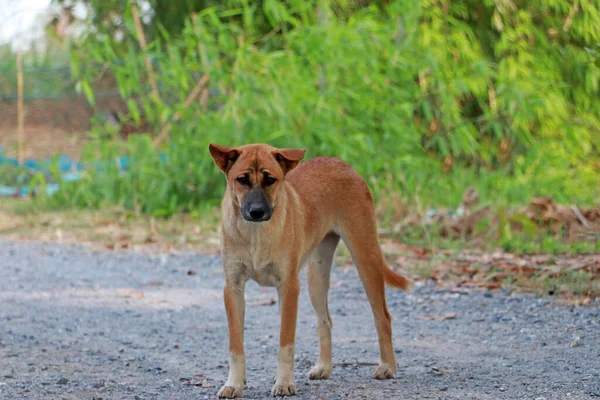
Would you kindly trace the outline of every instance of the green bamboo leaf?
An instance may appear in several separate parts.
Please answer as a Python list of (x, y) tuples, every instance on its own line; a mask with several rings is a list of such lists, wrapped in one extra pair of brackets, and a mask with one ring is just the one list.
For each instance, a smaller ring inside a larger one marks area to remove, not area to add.
[(93, 106), (95, 105), (95, 100), (93, 91), (90, 85), (87, 80), (82, 80), (80, 81), (81, 87), (89, 103)]

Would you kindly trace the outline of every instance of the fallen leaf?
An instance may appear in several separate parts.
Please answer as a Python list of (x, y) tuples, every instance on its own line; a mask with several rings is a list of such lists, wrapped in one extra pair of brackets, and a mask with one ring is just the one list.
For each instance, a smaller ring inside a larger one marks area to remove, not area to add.
[(277, 303), (277, 301), (275, 298), (271, 298), (266, 300), (254, 303), (250, 303), (248, 306), (252, 307), (255, 306), (271, 306)]
[(348, 362), (336, 363), (333, 365), (341, 367), (356, 366), (375, 366), (379, 363), (360, 361), (356, 360), (354, 361)]
[(438, 374), (443, 374), (453, 372), (453, 371), (440, 368), (436, 367), (431, 367), (431, 370)]
[(112, 225), (117, 223), (116, 222), (111, 220), (101, 220), (103, 221), (98, 221), (96, 225), (99, 227), (104, 227)]
[(144, 293), (140, 290), (135, 289), (131, 288), (120, 288), (115, 291), (118, 296), (123, 297), (129, 298), (133, 298), (135, 299), (144, 297)]
[(145, 283), (144, 282), (144, 286), (161, 286), (165, 283), (164, 282), (156, 280), (152, 280)]
[(418, 319), (425, 320), (429, 320), (440, 321), (454, 319), (457, 317), (457, 313), (454, 312), (450, 312), (443, 315), (433, 316), (422, 316), (418, 317)]

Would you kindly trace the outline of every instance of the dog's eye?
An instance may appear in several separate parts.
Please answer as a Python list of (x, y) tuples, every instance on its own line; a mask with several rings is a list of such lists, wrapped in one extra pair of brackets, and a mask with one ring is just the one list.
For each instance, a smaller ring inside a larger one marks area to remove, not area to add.
[(264, 180), (265, 185), (270, 186), (277, 182), (277, 179), (269, 175), (265, 175)]
[(250, 186), (251, 184), (248, 176), (246, 175), (244, 175), (237, 178), (236, 181), (242, 185), (246, 186)]

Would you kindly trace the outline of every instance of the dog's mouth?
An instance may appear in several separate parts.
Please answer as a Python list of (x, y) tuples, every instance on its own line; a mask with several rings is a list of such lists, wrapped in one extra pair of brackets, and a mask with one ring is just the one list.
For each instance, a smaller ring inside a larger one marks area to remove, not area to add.
[(254, 211), (243, 211), (242, 214), (245, 220), (251, 222), (265, 222), (270, 220), (272, 215), (272, 213), (270, 210), (266, 210), (262, 211), (252, 210)]
[(267, 207), (255, 207), (249, 206), (251, 207), (244, 207), (242, 210), (242, 215), (246, 221), (251, 222), (263, 222), (267, 221), (271, 219), (271, 215), (273, 215), (273, 210), (271, 210), (271, 207), (265, 208)]

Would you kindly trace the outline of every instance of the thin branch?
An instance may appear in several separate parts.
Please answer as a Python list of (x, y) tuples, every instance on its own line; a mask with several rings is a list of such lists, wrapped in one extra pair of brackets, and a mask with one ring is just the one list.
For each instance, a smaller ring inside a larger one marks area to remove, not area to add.
[[(203, 90), (207, 84), (209, 79), (208, 74), (204, 74), (199, 80), (197, 84), (194, 88), (188, 95), (184, 101), (183, 106), (185, 108), (189, 107), (194, 100)], [(181, 116), (178, 110), (173, 116), (172, 120), (164, 126), (160, 133), (153, 141), (153, 145), (156, 147), (168, 136), (172, 127), (172, 123), (178, 121)]]
[[(147, 45), (141, 22), (137, 8), (135, 4), (132, 7), (132, 13), (133, 21), (135, 25), (139, 43), (142, 50), (146, 49)], [(149, 81), (152, 89), (152, 93), (158, 101), (160, 97), (156, 82), (156, 76), (153, 69), (152, 62), (148, 55), (145, 59), (146, 69), (147, 69)]]
[(351, 362), (345, 362), (333, 364), (336, 366), (342, 367), (355, 366), (375, 366), (380, 365), (377, 363), (360, 361), (356, 360)]
[(588, 229), (591, 229), (591, 227), (588, 221), (581, 212), (576, 205), (573, 204), (571, 207), (572, 210), (579, 219), (584, 226)]
[(19, 165), (23, 165), (24, 159), (24, 115), (23, 92), (23, 75), (22, 56), (20, 52), (18, 52), (16, 61), (17, 67), (17, 91), (18, 101), (17, 106), (18, 128), (18, 161)]

